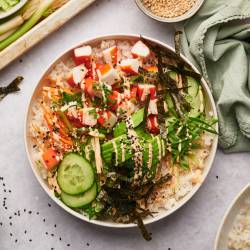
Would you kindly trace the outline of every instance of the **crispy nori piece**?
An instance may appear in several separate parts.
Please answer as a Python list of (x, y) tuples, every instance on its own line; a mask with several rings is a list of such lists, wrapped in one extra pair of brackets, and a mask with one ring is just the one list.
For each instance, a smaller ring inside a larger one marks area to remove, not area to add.
[(23, 78), (22, 76), (19, 76), (15, 78), (8, 86), (4, 87), (0, 87), (0, 101), (9, 94), (12, 93), (20, 91), (19, 84), (22, 82)]

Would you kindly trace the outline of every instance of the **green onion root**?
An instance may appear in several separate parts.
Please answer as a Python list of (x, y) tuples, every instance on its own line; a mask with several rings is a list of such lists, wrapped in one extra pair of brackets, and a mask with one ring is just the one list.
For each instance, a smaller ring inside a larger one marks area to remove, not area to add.
[(15, 28), (16, 28), (24, 23), (24, 20), (22, 16), (21, 15), (17, 15), (19, 16), (16, 16), (8, 21), (0, 25), (0, 35), (4, 34)]

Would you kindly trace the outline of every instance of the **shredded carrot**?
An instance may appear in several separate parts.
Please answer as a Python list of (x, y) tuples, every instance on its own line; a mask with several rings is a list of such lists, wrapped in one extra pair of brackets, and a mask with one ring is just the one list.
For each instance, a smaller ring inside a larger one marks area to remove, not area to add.
[(73, 90), (65, 87), (62, 87), (63, 92), (64, 92), (68, 94), (74, 94)]
[(73, 146), (73, 143), (71, 139), (67, 139), (62, 137), (60, 137), (60, 139), (62, 142), (71, 146)]

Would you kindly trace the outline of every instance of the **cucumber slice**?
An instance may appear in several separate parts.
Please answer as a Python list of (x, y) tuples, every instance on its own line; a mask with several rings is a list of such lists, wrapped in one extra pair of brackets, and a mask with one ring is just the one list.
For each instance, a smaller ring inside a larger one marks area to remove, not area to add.
[[(133, 128), (135, 128), (141, 124), (143, 120), (144, 116), (144, 108), (143, 108), (139, 110), (132, 115)], [(114, 138), (115, 137), (117, 137), (126, 133), (126, 125), (124, 121), (116, 125), (116, 126), (113, 131)]]
[[(188, 88), (187, 94), (185, 98), (190, 105), (191, 109), (189, 115), (192, 117), (197, 117), (200, 113), (204, 111), (204, 100), (202, 90), (200, 84), (197, 80), (192, 77), (187, 76), (187, 83), (189, 87)], [(174, 110), (174, 105), (171, 99), (170, 95), (166, 97), (166, 101), (169, 109), (170, 111)], [(169, 71), (169, 75), (172, 79), (176, 80), (177, 76), (177, 73), (173, 71), (171, 71), (170, 73)]]
[(57, 180), (60, 187), (63, 192), (69, 194), (74, 195), (82, 193), (89, 189), (93, 185), (94, 181), (94, 171), (92, 167), (89, 163), (89, 162), (79, 155), (78, 155), (74, 153), (69, 153), (71, 154), (66, 155), (62, 162), (61, 163), (58, 169), (57, 176)]
[(66, 193), (62, 192), (61, 195), (61, 200), (68, 206), (72, 208), (80, 208), (85, 206), (91, 203), (96, 198), (97, 194), (97, 186), (95, 182), (92, 187), (87, 191), (82, 194), (74, 195), (70, 195)]
[(191, 77), (187, 77), (188, 85), (189, 86), (188, 91), (188, 96), (187, 94), (186, 99), (190, 104), (191, 108), (190, 112), (190, 116), (195, 117), (196, 117), (201, 113), (199, 112), (203, 112), (203, 95), (200, 84), (199, 83), (197, 80)]

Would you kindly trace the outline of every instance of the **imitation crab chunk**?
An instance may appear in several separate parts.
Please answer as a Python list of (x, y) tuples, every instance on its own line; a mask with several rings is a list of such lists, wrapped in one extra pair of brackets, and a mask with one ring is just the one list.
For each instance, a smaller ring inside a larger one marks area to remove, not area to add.
[(68, 84), (73, 87), (78, 87), (80, 84), (84, 79), (88, 72), (88, 71), (84, 64), (82, 64), (78, 66), (73, 68), (67, 80)]
[(112, 47), (107, 49), (106, 48), (103, 52), (103, 55), (104, 59), (107, 64), (111, 64), (115, 65), (117, 64), (117, 60), (118, 48), (115, 46)]
[(141, 62), (137, 59), (125, 59), (121, 61), (120, 66), (122, 71), (129, 75), (137, 75), (139, 71), (139, 66), (140, 68)]
[(107, 84), (112, 85), (116, 83), (120, 80), (120, 78), (116, 70), (109, 64), (105, 64), (103, 65), (99, 65), (97, 69), (97, 73), (100, 81)]
[(144, 102), (146, 99), (149, 94), (150, 96), (150, 100), (152, 100), (156, 99), (156, 86), (152, 84), (139, 84), (138, 86), (138, 90), (137, 90), (139, 101)]
[(82, 47), (81, 47), (74, 49), (74, 58), (73, 56), (74, 61), (77, 65), (84, 64), (85, 64), (86, 67), (89, 68), (91, 67), (91, 62), (92, 50), (91, 46), (84, 46)]
[(135, 43), (131, 50), (131, 52), (134, 58), (145, 58), (149, 57), (150, 53), (150, 49), (141, 41), (137, 41), (139, 42)]

